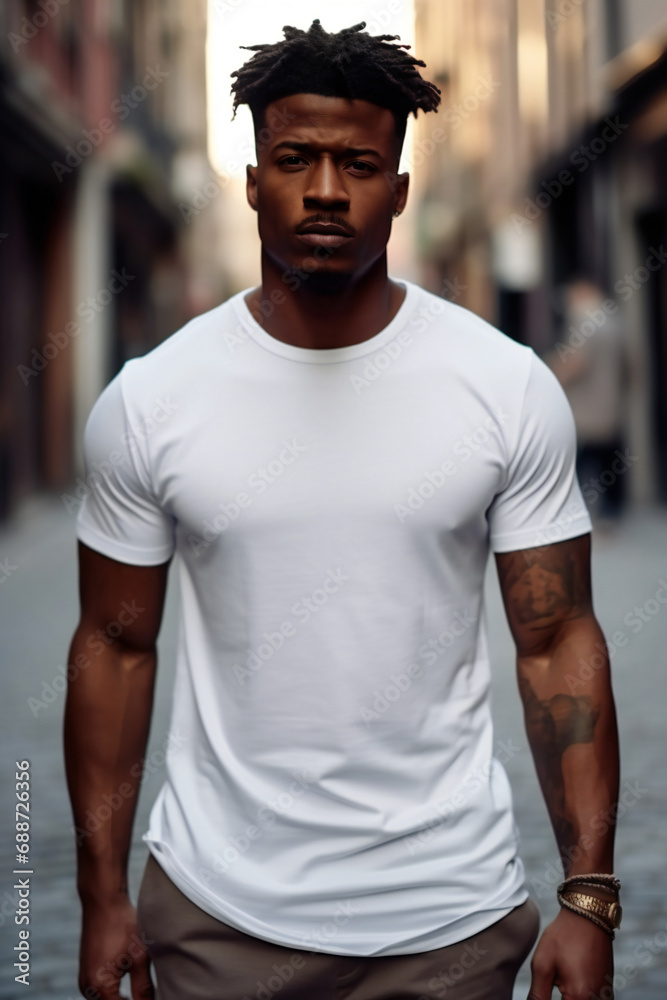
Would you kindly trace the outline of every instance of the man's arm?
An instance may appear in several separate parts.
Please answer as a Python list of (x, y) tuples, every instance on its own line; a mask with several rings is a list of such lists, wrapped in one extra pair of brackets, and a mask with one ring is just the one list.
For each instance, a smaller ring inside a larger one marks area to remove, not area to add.
[(83, 908), (79, 987), (83, 994), (92, 988), (104, 999), (118, 996), (118, 984), (129, 962), (133, 999), (153, 997), (147, 954), (137, 944), (136, 911), (128, 897), (127, 868), (133, 822), (151, 716), (156, 665), (156, 642), (162, 617), (169, 562), (156, 566), (129, 565), (110, 559), (79, 542), (79, 585), (81, 616), (68, 653), (72, 677), (68, 684), (64, 723), (64, 750), (66, 774), (76, 830), (77, 852), (77, 885)]
[[(604, 834), (599, 832), (598, 816), (614, 817), (619, 785), (619, 755), (617, 730), (606, 643), (592, 608), (590, 573), (590, 534), (540, 548), (496, 554), (499, 578), (509, 624), (516, 644), (519, 688), (524, 708), (527, 734), (566, 875), (613, 872), (614, 823), (603, 823)], [(613, 970), (611, 942), (606, 933), (587, 918), (563, 909), (544, 933), (534, 956), (531, 997), (548, 1000), (555, 984), (569, 1000), (587, 999), (609, 983), (607, 977)], [(585, 889), (603, 899), (611, 898), (602, 891)]]

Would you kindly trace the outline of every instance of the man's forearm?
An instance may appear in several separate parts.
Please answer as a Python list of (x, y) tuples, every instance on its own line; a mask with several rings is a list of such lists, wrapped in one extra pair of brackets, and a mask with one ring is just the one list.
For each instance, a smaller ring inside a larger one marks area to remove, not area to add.
[(619, 783), (619, 756), (616, 718), (604, 635), (592, 614), (568, 622), (547, 653), (517, 659), (519, 682), (524, 707), (527, 733), (566, 875), (613, 871), (614, 821)]
[[(85, 670), (78, 671), (68, 685), (64, 723), (64, 755), (67, 781), (76, 830), (78, 889), (83, 902), (107, 902), (127, 893), (127, 865), (144, 755), (150, 724), (156, 663), (156, 651), (134, 651), (115, 642), (106, 647)], [(85, 643), (91, 631), (80, 625), (73, 637), (68, 662), (88, 650)]]

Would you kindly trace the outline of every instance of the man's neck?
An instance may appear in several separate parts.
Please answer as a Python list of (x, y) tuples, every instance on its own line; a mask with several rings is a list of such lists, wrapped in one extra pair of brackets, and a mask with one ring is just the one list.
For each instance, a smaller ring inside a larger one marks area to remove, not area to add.
[(291, 345), (312, 349), (328, 349), (349, 346), (369, 339), (387, 326), (396, 315), (405, 298), (406, 290), (388, 278), (385, 255), (356, 283), (339, 286), (335, 290), (323, 288), (317, 278), (304, 272), (302, 277), (293, 271), (285, 282), (280, 271), (262, 255), (262, 285), (250, 291), (245, 300), (255, 320), (273, 337)]

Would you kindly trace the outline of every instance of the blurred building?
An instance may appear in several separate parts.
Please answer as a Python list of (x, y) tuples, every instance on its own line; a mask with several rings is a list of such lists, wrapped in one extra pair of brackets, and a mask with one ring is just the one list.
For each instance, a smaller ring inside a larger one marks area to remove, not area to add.
[(0, 517), (8, 515), (22, 498), (37, 488), (64, 488), (80, 468), (80, 443), (84, 424), (95, 398), (127, 359), (151, 348), (193, 315), (217, 303), (224, 294), (224, 281), (208, 214), (189, 211), (194, 190), (211, 174), (207, 157), (205, 60), (206, 0), (8, 0), (0, 9), (0, 286), (3, 314), (0, 332)]
[(440, 111), (418, 119), (413, 157), (418, 202), (418, 241), (425, 285), (473, 309), (543, 355), (559, 343), (573, 344), (588, 331), (570, 330), (563, 324), (562, 291), (565, 284), (582, 273), (602, 288), (623, 324), (633, 375), (625, 438), (635, 459), (629, 477), (631, 499), (667, 501), (667, 222), (667, 10), (660, 0), (416, 0), (417, 31), (415, 49), (444, 93)]

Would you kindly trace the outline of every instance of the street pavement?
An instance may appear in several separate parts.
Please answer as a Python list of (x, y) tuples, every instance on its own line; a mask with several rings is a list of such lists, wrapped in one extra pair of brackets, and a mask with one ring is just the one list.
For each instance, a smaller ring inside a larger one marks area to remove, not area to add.
[[(0, 819), (0, 1000), (24, 996), (34, 1000), (76, 1000), (80, 910), (75, 884), (74, 840), (62, 758), (63, 669), (78, 610), (74, 510), (69, 514), (59, 496), (46, 494), (30, 499), (0, 534), (0, 657), (3, 667), (0, 695), (3, 801), (6, 807)], [(663, 581), (667, 581), (667, 508), (634, 510), (612, 534), (593, 534), (593, 576), (595, 611), (612, 650), (614, 687), (620, 723), (623, 801), (617, 824), (617, 872), (623, 883), (624, 920), (615, 942), (617, 1000), (665, 1000), (667, 993), (667, 753), (665, 746), (667, 604), (661, 602)], [(496, 744), (512, 748), (502, 756), (511, 781), (529, 889), (541, 912), (544, 926), (558, 913), (554, 889), (561, 876), (556, 850), (528, 748), (514, 676), (514, 653), (500, 599), (494, 560), (488, 561), (487, 600), (491, 657), (493, 661)], [(178, 596), (172, 567), (159, 649), (159, 667), (153, 720), (146, 758), (148, 770), (139, 798), (130, 870), (130, 891), (135, 900), (147, 853), (141, 839), (153, 801), (161, 785), (173, 674)], [(14, 761), (30, 761), (31, 793), (30, 987), (14, 981), (19, 927), (13, 922), (18, 899), (14, 838)], [(517, 983), (514, 1000), (526, 999), (530, 979), (526, 964)]]

